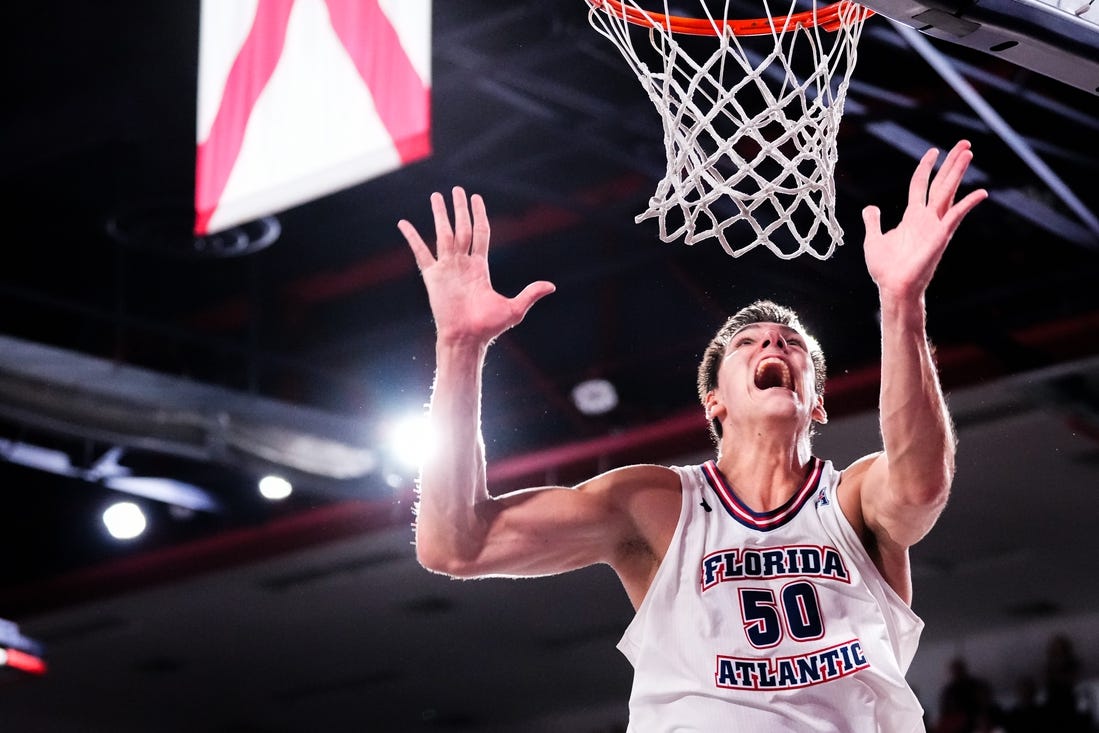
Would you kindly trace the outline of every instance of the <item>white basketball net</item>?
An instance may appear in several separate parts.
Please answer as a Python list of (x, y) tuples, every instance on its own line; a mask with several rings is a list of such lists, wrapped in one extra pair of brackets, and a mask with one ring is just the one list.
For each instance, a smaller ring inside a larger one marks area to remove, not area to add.
[[(852, 3), (841, 8), (839, 30), (831, 31), (771, 20), (769, 35), (742, 39), (728, 31), (691, 42), (714, 50), (702, 61), (693, 60), (675, 33), (658, 24), (650, 28), (635, 26), (594, 0), (588, 0), (590, 24), (619, 48), (663, 118), (667, 171), (637, 223), (656, 216), (664, 243), (682, 238), (687, 245), (713, 237), (735, 258), (762, 244), (784, 260), (808, 253), (821, 260), (830, 257), (844, 234), (835, 216), (834, 168), (838, 157), (836, 140), (847, 89), (856, 60), (856, 47), (868, 10)], [(639, 56), (633, 37), (644, 35), (665, 65), (654, 71)], [(725, 1), (726, 12), (715, 19), (702, 1), (703, 13), (717, 29), (729, 10)], [(622, 0), (622, 5), (642, 10), (634, 0)], [(762, 0), (766, 16), (775, 17), (766, 0)], [(814, 0), (813, 15), (826, 4)], [(748, 45), (752, 40), (762, 44), (762, 50)], [(786, 14), (797, 13), (793, 0)], [(665, 0), (663, 14), (670, 14)]]

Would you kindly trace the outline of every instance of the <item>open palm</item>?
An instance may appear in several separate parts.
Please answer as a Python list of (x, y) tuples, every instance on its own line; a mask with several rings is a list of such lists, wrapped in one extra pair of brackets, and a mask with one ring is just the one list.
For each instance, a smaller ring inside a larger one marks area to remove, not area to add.
[(958, 202), (954, 202), (958, 188), (973, 156), (968, 141), (961, 141), (951, 150), (938, 173), (932, 179), (931, 173), (939, 151), (932, 149), (925, 153), (911, 179), (908, 202), (900, 224), (883, 234), (880, 224), (880, 210), (874, 206), (867, 206), (862, 213), (866, 228), (864, 251), (868, 271), (882, 293), (903, 297), (923, 294), (952, 235), (968, 212), (988, 196), (982, 188), (972, 192)]
[(544, 281), (534, 282), (513, 298), (506, 297), (495, 291), (491, 283), (487, 259), (490, 229), (483, 199), (475, 194), (467, 204), (465, 191), (459, 187), (453, 189), (454, 223), (452, 228), (443, 196), (436, 192), (431, 198), (436, 230), (436, 252), (435, 256), (413, 226), (404, 219), (397, 225), (409, 243), (425, 283), (439, 338), (444, 341), (486, 344), (521, 321), (534, 302), (554, 291), (554, 284)]

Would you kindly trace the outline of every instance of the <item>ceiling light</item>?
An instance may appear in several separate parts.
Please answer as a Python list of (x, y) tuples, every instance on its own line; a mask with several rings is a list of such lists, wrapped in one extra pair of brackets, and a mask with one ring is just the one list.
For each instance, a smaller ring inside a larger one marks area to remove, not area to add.
[(287, 498), (292, 492), (292, 486), (290, 482), (281, 477), (273, 475), (264, 476), (259, 482), (258, 487), (261, 495), (265, 498), (271, 500), (281, 500)]
[(618, 404), (618, 396), (614, 384), (604, 379), (590, 379), (576, 385), (571, 393), (574, 404), (584, 415), (595, 415), (604, 414), (614, 409)]
[(141, 535), (146, 528), (147, 522), (144, 514), (138, 505), (131, 502), (119, 502), (106, 509), (102, 515), (102, 519), (109, 533), (115, 538), (121, 540), (133, 539)]
[(423, 413), (408, 415), (394, 422), (390, 427), (388, 441), (389, 450), (396, 461), (404, 467), (410, 469), (418, 469), (433, 451), (436, 443), (434, 431), (428, 415)]

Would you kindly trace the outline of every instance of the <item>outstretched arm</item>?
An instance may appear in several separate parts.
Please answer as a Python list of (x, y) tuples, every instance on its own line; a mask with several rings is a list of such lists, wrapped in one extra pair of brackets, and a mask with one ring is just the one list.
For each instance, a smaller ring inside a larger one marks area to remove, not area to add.
[(525, 576), (549, 574), (606, 561), (623, 571), (624, 559), (615, 555), (635, 531), (629, 518), (652, 495), (650, 489), (668, 482), (670, 471), (656, 467), (632, 466), (599, 476), (573, 489), (561, 487), (531, 489), (494, 497), (487, 490), (484, 448), (480, 427), (481, 379), (487, 348), (496, 337), (521, 321), (534, 302), (554, 291), (552, 283), (541, 281), (530, 284), (515, 298), (506, 298), (492, 289), (487, 261), (490, 230), (483, 200), (476, 195), (468, 202), (462, 188), (453, 189), (454, 223), (452, 228), (443, 197), (437, 193), (431, 197), (436, 233), (435, 255), (410, 223), (402, 220), (398, 226), (409, 243), (425, 282), (437, 330), (437, 370), (429, 414), (438, 437), (436, 451), (422, 466), (416, 528), (417, 558), (426, 568), (457, 577), (497, 575)]
[(920, 540), (933, 526), (946, 502), (954, 474), (955, 438), (926, 335), (925, 293), (950, 238), (966, 214), (988, 195), (983, 189), (974, 191), (955, 203), (957, 191), (972, 157), (968, 141), (961, 141), (950, 152), (935, 177), (931, 173), (939, 152), (933, 148), (924, 155), (911, 180), (908, 203), (899, 226), (885, 233), (881, 232), (879, 210), (872, 206), (864, 208), (866, 264), (880, 295), (882, 340), (881, 429), (885, 450), (867, 469), (861, 492), (861, 508), (866, 525), (880, 545), (903, 551)]
[(457, 187), (453, 189), (454, 221), (453, 229), (442, 194), (431, 195), (436, 234), (435, 256), (409, 221), (402, 220), (397, 225), (408, 242), (424, 280), (436, 326), (437, 372), (429, 410), (438, 438), (435, 452), (422, 467), (420, 486), (421, 495), (417, 510), (417, 550), (420, 561), (429, 568), (444, 569), (450, 564), (479, 556), (486, 529), (476, 509), (489, 500), (486, 484), (483, 440), (480, 429), (481, 376), (488, 346), (496, 337), (521, 321), (534, 302), (555, 290), (550, 282), (535, 282), (511, 300), (496, 292), (491, 284), (487, 260), (490, 229), (483, 199), (476, 194), (468, 204), (464, 190)]

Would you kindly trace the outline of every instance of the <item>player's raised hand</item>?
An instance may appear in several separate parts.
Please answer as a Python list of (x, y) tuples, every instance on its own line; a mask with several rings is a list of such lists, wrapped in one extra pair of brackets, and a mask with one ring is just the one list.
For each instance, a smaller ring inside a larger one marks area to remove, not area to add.
[(534, 303), (555, 290), (553, 283), (544, 280), (532, 283), (511, 299), (496, 292), (491, 285), (487, 257), (491, 229), (483, 199), (475, 193), (468, 202), (465, 191), (459, 186), (452, 191), (454, 212), (453, 227), (447, 211), (445, 199), (439, 192), (430, 196), (436, 232), (436, 250), (434, 254), (411, 223), (402, 219), (397, 225), (410, 246), (425, 283), (439, 339), (447, 343), (487, 344), (506, 330), (519, 323)]
[(935, 176), (930, 175), (940, 152), (932, 147), (922, 158), (911, 179), (907, 206), (900, 223), (893, 229), (882, 234), (880, 223), (880, 210), (875, 206), (868, 206), (862, 211), (865, 227), (864, 253), (868, 270), (882, 295), (904, 298), (922, 296), (928, 285), (951, 237), (964, 217), (988, 195), (982, 188), (971, 192), (960, 201), (955, 202), (958, 189), (973, 156), (968, 140), (956, 143)]

